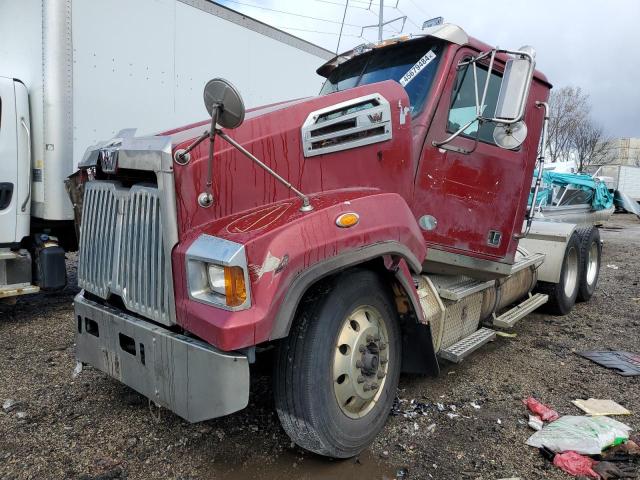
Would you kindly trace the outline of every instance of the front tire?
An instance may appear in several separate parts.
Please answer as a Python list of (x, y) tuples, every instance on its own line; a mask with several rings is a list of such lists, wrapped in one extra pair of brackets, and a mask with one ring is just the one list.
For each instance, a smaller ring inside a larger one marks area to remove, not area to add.
[(601, 263), (601, 255), (602, 247), (598, 228), (594, 226), (588, 226), (577, 229), (581, 243), (580, 253), (581, 257), (581, 271), (579, 287), (577, 298), (578, 301), (588, 301), (594, 293), (597, 285)]
[(558, 283), (542, 282), (538, 282), (537, 291), (549, 295), (548, 303), (544, 306), (544, 310), (555, 315), (567, 315), (572, 309), (575, 304), (578, 293), (581, 270), (580, 240), (577, 232), (574, 232), (570, 238), (566, 246), (561, 268), (560, 279)]
[(388, 289), (374, 272), (363, 270), (355, 270), (340, 275), (330, 284), (328, 292), (302, 304), (288, 337), (280, 344), (274, 373), (276, 409), (283, 427), (293, 441), (301, 447), (319, 454), (339, 458), (347, 458), (358, 454), (368, 446), (384, 425), (396, 394), (400, 370), (401, 346), (397, 314)]

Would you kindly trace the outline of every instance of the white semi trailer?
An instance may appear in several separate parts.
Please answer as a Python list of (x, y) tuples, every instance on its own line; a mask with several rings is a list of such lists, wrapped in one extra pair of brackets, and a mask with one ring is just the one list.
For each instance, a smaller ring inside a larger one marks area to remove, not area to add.
[(249, 107), (317, 94), (322, 82), (314, 70), (333, 55), (329, 51), (207, 0), (1, 0), (0, 5), (0, 299), (47, 289), (62, 288), (66, 283), (64, 253), (77, 247), (72, 205), (65, 191), (64, 180), (75, 170), (87, 147), (102, 139), (115, 137), (123, 125), (137, 126), (141, 133), (154, 133), (201, 119), (205, 112), (198, 94), (206, 80), (214, 76), (226, 77), (240, 87)]

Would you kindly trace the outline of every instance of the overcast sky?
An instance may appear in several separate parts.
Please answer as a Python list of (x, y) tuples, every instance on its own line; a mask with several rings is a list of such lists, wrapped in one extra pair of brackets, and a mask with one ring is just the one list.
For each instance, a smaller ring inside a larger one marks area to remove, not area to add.
[[(423, 20), (442, 15), (446, 22), (458, 24), (470, 34), (490, 44), (506, 48), (517, 48), (528, 43), (537, 49), (537, 67), (545, 73), (555, 87), (568, 85), (579, 86), (590, 95), (593, 117), (603, 125), (608, 135), (615, 137), (640, 137), (640, 56), (637, 52), (640, 41), (640, 0), (493, 0), (489, 1), (469, 0), (428, 1), (424, 0), (385, 0), (385, 21), (406, 14), (409, 18), (403, 32), (418, 32)], [(222, 4), (333, 51), (336, 49), (345, 0), (216, 0)], [(349, 0), (340, 52), (364, 42), (359, 26), (377, 24), (379, 0), (374, 0), (370, 11), (368, 0)], [(369, 42), (377, 39), (377, 29), (371, 28), (364, 31), (364, 36)], [(385, 36), (391, 36), (400, 29), (401, 22), (386, 27)], [(317, 18), (306, 18), (281, 12)]]

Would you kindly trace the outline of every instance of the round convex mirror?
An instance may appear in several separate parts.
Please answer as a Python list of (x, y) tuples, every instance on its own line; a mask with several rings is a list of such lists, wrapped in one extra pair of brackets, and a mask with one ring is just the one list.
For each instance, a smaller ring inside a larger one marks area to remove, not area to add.
[(494, 141), (500, 148), (512, 150), (517, 149), (525, 141), (527, 134), (527, 125), (522, 121), (511, 124), (497, 124), (493, 132)]
[(220, 78), (216, 78), (207, 82), (204, 91), (204, 104), (210, 116), (215, 105), (219, 106), (218, 113), (217, 123), (224, 128), (231, 129), (236, 128), (242, 124), (245, 114), (245, 110), (244, 103), (237, 89), (231, 83), (224, 79)]

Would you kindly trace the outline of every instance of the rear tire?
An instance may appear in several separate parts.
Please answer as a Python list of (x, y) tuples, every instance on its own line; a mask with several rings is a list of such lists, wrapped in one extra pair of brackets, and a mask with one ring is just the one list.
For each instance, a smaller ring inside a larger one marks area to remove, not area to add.
[(581, 259), (581, 271), (579, 287), (577, 298), (578, 301), (588, 301), (594, 293), (597, 285), (601, 263), (601, 255), (602, 247), (600, 239), (599, 229), (593, 226), (582, 227), (577, 229), (581, 243), (580, 253)]
[(537, 291), (548, 295), (549, 299), (543, 310), (556, 315), (566, 315), (571, 311), (576, 301), (579, 288), (581, 269), (580, 240), (577, 232), (574, 232), (570, 238), (566, 246), (561, 268), (560, 279), (558, 283), (538, 282)]
[(401, 346), (397, 314), (388, 289), (377, 275), (370, 271), (354, 270), (340, 275), (332, 282), (326, 294), (315, 295), (301, 306), (288, 337), (282, 340), (275, 363), (274, 386), (276, 408), (283, 428), (294, 442), (303, 448), (322, 455), (340, 458), (352, 457), (365, 449), (384, 426), (396, 394), (400, 370)]

